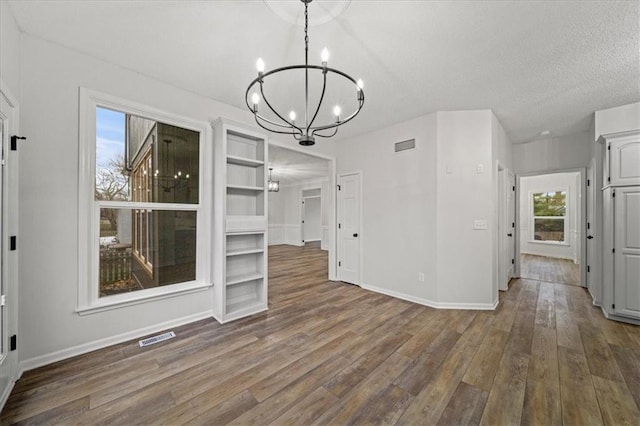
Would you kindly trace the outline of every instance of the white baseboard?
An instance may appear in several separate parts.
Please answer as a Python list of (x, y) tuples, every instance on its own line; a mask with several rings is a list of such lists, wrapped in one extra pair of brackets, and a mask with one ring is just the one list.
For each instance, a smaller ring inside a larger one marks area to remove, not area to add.
[(268, 245), (274, 245), (283, 244), (285, 239), (284, 237), (285, 233), (283, 224), (268, 224)]
[(492, 303), (460, 303), (438, 302), (409, 295), (373, 286), (361, 284), (360, 287), (364, 289), (383, 294), (400, 299), (416, 303), (433, 308), (444, 309), (484, 310), (495, 310), (498, 305), (498, 298)]
[(16, 378), (11, 381), (10, 385), (6, 388), (4, 392), (0, 398), (0, 412), (3, 410), (6, 403), (15, 385), (15, 382), (21, 377), (20, 373)]
[(20, 364), (19, 369), (21, 373), (27, 371), (56, 362), (99, 349), (141, 337), (150, 334), (165, 330), (169, 328), (176, 327), (193, 322), (212, 317), (212, 311), (207, 311), (191, 315), (173, 320), (109, 337), (86, 343), (24, 360)]

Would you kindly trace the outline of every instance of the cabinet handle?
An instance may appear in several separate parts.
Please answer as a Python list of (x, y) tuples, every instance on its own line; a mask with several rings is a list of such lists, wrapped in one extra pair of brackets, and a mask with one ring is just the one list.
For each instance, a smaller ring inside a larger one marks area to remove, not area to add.
[(588, 238), (587, 239), (591, 240), (591, 239), (595, 238), (594, 237), (590, 235), (586, 237)]
[(353, 237), (357, 237), (356, 238), (359, 236), (357, 235), (359, 234), (355, 233), (354, 232)]

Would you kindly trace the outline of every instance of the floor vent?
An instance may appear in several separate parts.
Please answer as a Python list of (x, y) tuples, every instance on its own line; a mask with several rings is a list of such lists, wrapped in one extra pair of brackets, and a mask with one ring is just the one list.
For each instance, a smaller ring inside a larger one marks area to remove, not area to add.
[(148, 346), (156, 343), (176, 337), (176, 334), (172, 331), (142, 340), (139, 341), (139, 346), (142, 347)]
[(399, 152), (408, 150), (416, 148), (415, 147), (415, 139), (409, 139), (411, 140), (407, 140), (400, 142), (395, 143), (394, 146), (395, 152)]

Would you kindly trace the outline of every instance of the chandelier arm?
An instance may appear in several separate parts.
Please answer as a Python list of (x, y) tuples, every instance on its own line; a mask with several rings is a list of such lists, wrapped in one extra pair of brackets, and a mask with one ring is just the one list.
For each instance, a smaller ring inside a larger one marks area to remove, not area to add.
[[(287, 124), (286, 126), (282, 125), (278, 126), (291, 128), (293, 130), (294, 128), (301, 132), (302, 134), (302, 130), (281, 116), (271, 105), (265, 95), (263, 89), (263, 80), (260, 80), (259, 84), (260, 88), (260, 92), (265, 102), (265, 103), (273, 113), (285, 123)], [(272, 124), (278, 124), (272, 122)]]
[(314, 136), (316, 136), (324, 138), (329, 138), (334, 136), (337, 134), (339, 127), (340, 126), (336, 126), (333, 128), (335, 128), (334, 132), (330, 135), (324, 135), (314, 132), (316, 131), (312, 132), (313, 137)]
[[(286, 132), (288, 131), (275, 130), (267, 127), (260, 122), (259, 119), (264, 121), (270, 124), (282, 127), (286, 127), (273, 122), (259, 115), (255, 114), (254, 117), (257, 124), (262, 128), (273, 133), (283, 134), (290, 135), (296, 137), (297, 133), (292, 131)], [(301, 129), (297, 129), (300, 131), (300, 135), (302, 135)]]
[(324, 97), (326, 89), (327, 77), (327, 73), (323, 71), (323, 86), (319, 102), (315, 112), (310, 122), (307, 124), (306, 129), (307, 134), (308, 134), (311, 127), (317, 116), (321, 107)]
[(364, 94), (362, 94), (362, 99), (359, 103), (358, 109), (345, 119), (331, 124), (329, 125), (322, 126), (318, 126), (314, 128), (311, 128), (312, 132), (325, 130), (340, 126), (348, 122), (354, 118), (359, 113), (362, 108), (364, 101)]

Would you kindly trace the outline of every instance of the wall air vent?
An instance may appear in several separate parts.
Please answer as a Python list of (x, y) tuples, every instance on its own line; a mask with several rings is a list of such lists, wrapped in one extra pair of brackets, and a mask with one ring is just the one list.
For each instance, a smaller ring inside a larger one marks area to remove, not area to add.
[(411, 139), (409, 140), (402, 141), (394, 144), (394, 148), (395, 152), (399, 152), (408, 150), (415, 149), (415, 139)]

